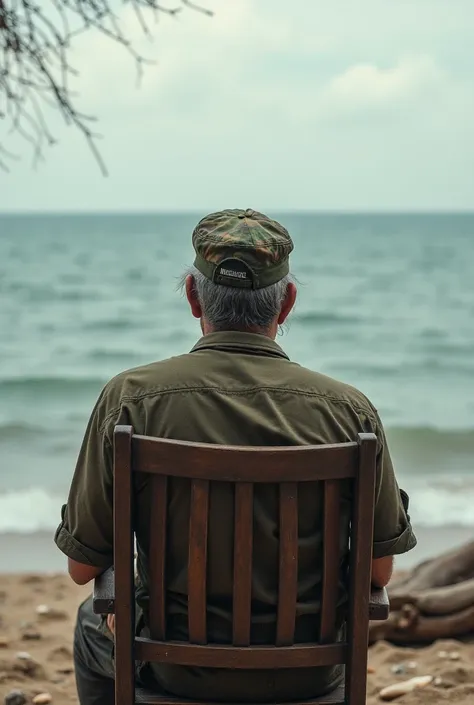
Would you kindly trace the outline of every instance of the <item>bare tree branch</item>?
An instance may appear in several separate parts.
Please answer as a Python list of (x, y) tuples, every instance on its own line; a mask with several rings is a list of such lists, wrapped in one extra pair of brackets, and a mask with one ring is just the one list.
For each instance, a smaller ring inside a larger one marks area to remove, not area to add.
[[(91, 30), (98, 31), (127, 50), (136, 64), (139, 77), (146, 61), (134, 48), (122, 30), (119, 17), (112, 8), (113, 0), (0, 0), (0, 121), (4, 122), (9, 136), (16, 133), (31, 144), (34, 164), (44, 158), (44, 148), (55, 143), (44, 112), (45, 108), (56, 108), (68, 125), (72, 125), (81, 132), (95, 157), (103, 174), (108, 173), (96, 145), (98, 136), (92, 129), (93, 118), (82, 113), (77, 107), (75, 97), (69, 86), (69, 79), (78, 73), (68, 62), (68, 51), (77, 36)], [(189, 0), (173, 0), (178, 4), (172, 7), (165, 6), (158, 0), (120, 0), (131, 5), (144, 34), (149, 36), (150, 32), (144, 12), (174, 17), (186, 8), (212, 16), (211, 11)], [(0, 144), (0, 169), (8, 170), (8, 163), (19, 158), (8, 149), (5, 139)]]

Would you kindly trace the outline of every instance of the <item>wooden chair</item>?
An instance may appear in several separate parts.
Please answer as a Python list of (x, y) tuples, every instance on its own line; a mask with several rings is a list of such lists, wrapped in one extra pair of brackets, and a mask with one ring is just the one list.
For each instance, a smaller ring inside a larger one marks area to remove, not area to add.
[[(360, 434), (357, 442), (336, 445), (266, 448), (220, 446), (158, 439), (135, 435), (131, 426), (116, 426), (114, 443), (114, 567), (95, 581), (94, 608), (96, 613), (115, 613), (116, 705), (133, 705), (137, 703), (158, 703), (162, 705), (190, 705), (196, 701), (151, 694), (134, 687), (134, 660), (153, 661), (201, 667), (207, 666), (237, 669), (275, 669), (346, 664), (345, 684), (331, 694), (305, 702), (336, 705), (365, 705), (369, 619), (387, 619), (389, 610), (386, 590), (371, 592), (371, 570), (375, 484), (376, 438), (373, 434)], [(253, 505), (253, 484), (262, 482), (279, 483), (280, 519), (279, 593), (275, 645), (252, 646), (250, 642)], [(233, 598), (233, 643), (228, 645), (206, 643), (206, 572), (209, 492), (210, 484), (219, 481), (235, 483), (234, 593)], [(324, 533), (322, 599), (319, 643), (294, 644), (297, 593), (298, 533), (298, 487), (307, 481), (321, 481), (324, 485)], [(188, 594), (189, 642), (166, 641), (166, 593), (167, 479), (171, 476), (189, 477), (192, 484), (189, 533)], [(134, 552), (132, 518), (132, 472), (152, 473), (151, 487), (153, 507), (150, 535), (150, 640), (134, 636)], [(353, 509), (351, 525), (350, 578), (346, 643), (334, 643), (338, 589), (341, 480), (353, 481)]]

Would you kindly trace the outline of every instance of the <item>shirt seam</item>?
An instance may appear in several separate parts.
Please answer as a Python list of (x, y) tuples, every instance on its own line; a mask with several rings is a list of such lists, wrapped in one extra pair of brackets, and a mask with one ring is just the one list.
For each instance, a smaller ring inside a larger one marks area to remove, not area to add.
[(328, 400), (338, 404), (348, 406), (357, 412), (361, 412), (365, 414), (377, 425), (377, 418), (372, 411), (350, 401), (319, 392), (311, 392), (287, 387), (259, 386), (254, 387), (243, 390), (231, 390), (217, 386), (209, 387), (196, 386), (192, 387), (175, 387), (168, 389), (159, 389), (155, 388), (139, 394), (133, 395), (126, 395), (121, 398), (120, 405), (116, 407), (107, 414), (102, 423), (99, 429), (100, 433), (104, 435), (106, 426), (113, 417), (119, 413), (124, 402), (137, 402), (155, 396), (167, 396), (174, 393), (182, 393), (205, 392), (216, 391), (231, 396), (243, 396), (260, 391), (287, 392), (301, 396), (318, 398)]
[[(269, 345), (260, 345), (259, 349), (247, 350), (246, 349), (245, 354), (261, 356), (269, 356), (273, 358), (277, 357), (291, 362), (289, 356), (280, 348), (276, 348)], [(218, 349), (213, 343), (199, 342), (191, 350), (189, 354), (200, 351), (212, 350), (219, 352), (226, 352), (237, 349), (235, 343), (220, 342)], [(245, 349), (241, 345), (240, 350)]]

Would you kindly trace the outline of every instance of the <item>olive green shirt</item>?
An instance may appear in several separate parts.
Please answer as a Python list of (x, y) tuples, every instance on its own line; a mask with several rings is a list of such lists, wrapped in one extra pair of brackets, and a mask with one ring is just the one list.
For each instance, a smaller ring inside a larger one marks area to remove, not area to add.
[[(279, 446), (335, 443), (355, 441), (359, 432), (375, 432), (378, 442), (373, 558), (405, 553), (417, 544), (407, 515), (408, 497), (398, 489), (381, 421), (370, 401), (357, 389), (292, 363), (280, 347), (268, 337), (243, 332), (216, 332), (202, 338), (190, 353), (118, 374), (102, 391), (89, 421), (68, 498), (56, 536), (57, 545), (68, 556), (81, 563), (107, 568), (113, 564), (113, 433), (115, 424), (131, 424), (137, 434), (216, 444)], [(258, 673), (181, 667), (158, 664), (153, 671), (164, 689), (184, 697), (242, 700), (271, 700), (312, 697), (333, 688), (341, 678), (341, 668), (300, 669)], [(272, 643), (275, 637), (278, 582), (278, 503), (275, 485), (256, 485), (254, 501), (254, 547), (252, 593), (252, 644)], [(208, 637), (210, 642), (232, 642), (233, 496), (229, 483), (214, 483), (211, 489), (209, 518), (208, 573)], [(296, 634), (298, 642), (317, 641), (321, 576), (322, 500), (320, 483), (307, 483), (299, 498), (299, 543), (298, 600)], [(183, 478), (172, 478), (169, 485), (167, 583), (167, 638), (187, 639), (187, 575), (190, 481)], [(138, 474), (135, 480), (135, 527), (138, 553), (137, 601), (147, 618), (147, 556), (149, 545), (150, 494), (147, 490), (148, 477)], [(340, 626), (343, 630), (348, 551), (350, 486), (349, 482), (342, 503), (340, 574)]]

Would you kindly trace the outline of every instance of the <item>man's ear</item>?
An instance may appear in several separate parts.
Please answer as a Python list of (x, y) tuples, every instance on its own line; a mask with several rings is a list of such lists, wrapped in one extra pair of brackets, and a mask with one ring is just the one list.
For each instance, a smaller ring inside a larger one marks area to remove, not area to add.
[(296, 301), (297, 295), (297, 291), (296, 287), (293, 283), (289, 283), (287, 287), (285, 298), (278, 319), (278, 324), (281, 325), (284, 323), (294, 306)]
[(196, 318), (200, 319), (202, 316), (202, 310), (196, 293), (194, 277), (192, 275), (188, 275), (185, 280), (185, 284), (186, 296), (191, 309), (192, 315)]

